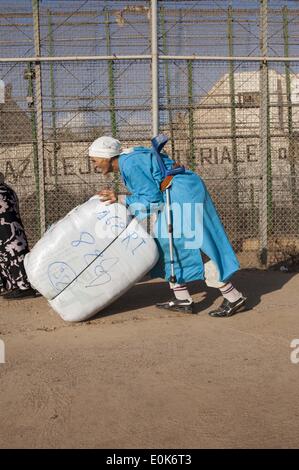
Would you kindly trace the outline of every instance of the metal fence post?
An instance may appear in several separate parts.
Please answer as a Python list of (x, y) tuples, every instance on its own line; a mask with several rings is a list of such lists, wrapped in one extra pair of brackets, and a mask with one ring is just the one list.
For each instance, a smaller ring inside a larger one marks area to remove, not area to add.
[[(291, 99), (291, 87), (290, 64), (286, 62), (285, 63), (286, 90), (287, 100), (288, 137), (289, 139), (289, 154), (291, 185), (290, 183), (291, 191), (291, 196), (293, 205), (295, 205), (297, 201), (296, 194), (296, 179), (295, 156), (295, 146), (293, 128), (292, 102)], [(284, 48), (284, 53), (285, 57), (289, 57), (289, 47), (288, 16), (288, 7), (284, 5), (283, 10), (283, 26)]]
[[(36, 96), (36, 115), (37, 137), (38, 164), (39, 176), (39, 205), (40, 227), (40, 234), (42, 235), (45, 231), (46, 226), (45, 207), (45, 195), (44, 172), (44, 148), (43, 125), (42, 95), (42, 88), (41, 65), (40, 60), (35, 60), (35, 80), (36, 88), (35, 86)], [(32, 0), (33, 21), (34, 31), (34, 40), (35, 54), (37, 58), (40, 56), (40, 34), (39, 11), (39, 0)]]
[[(268, 262), (268, 221), (269, 199), (269, 154), (268, 121), (269, 117), (268, 108), (268, 64), (266, 59), (264, 58), (261, 62), (260, 67), (260, 143), (261, 165), (261, 177), (262, 185), (261, 190), (260, 225), (260, 259), (262, 264), (266, 267)], [(268, 0), (260, 0), (260, 40), (261, 54), (263, 57), (267, 57), (267, 35), (268, 31), (267, 16)]]
[[(56, 99), (55, 97), (56, 93), (55, 86), (54, 67), (53, 63), (49, 63), (50, 73), (50, 79), (51, 101), (51, 107), (53, 138), (54, 141), (53, 146), (54, 168), (55, 188), (57, 187), (58, 181), (58, 152), (57, 137), (56, 114)], [(49, 55), (54, 56), (53, 32), (52, 19), (52, 13), (50, 9), (47, 10), (48, 16), (48, 26), (49, 48)]]
[[(168, 110), (169, 126), (171, 145), (172, 154), (172, 158), (175, 159), (176, 155), (175, 154), (175, 139), (174, 135), (173, 116), (172, 108), (171, 91), (171, 84), (169, 70), (168, 61), (164, 61), (165, 78), (166, 92)], [(160, 9), (161, 25), (161, 30), (163, 45), (163, 54), (168, 55), (167, 40), (167, 34), (165, 26), (165, 14), (164, 9)]]
[(157, 11), (158, 7), (157, 2), (159, 0), (151, 0), (151, 54), (152, 76), (152, 133), (155, 137), (159, 132), (159, 81), (158, 52), (158, 15)]
[(190, 59), (187, 63), (188, 87), (188, 126), (189, 130), (190, 148), (189, 159), (188, 163), (192, 171), (196, 170), (195, 150), (194, 137), (194, 120), (193, 97), (193, 63)]
[[(230, 95), (231, 117), (231, 125), (232, 147), (232, 159), (233, 181), (233, 205), (234, 209), (238, 214), (239, 204), (239, 187), (238, 174), (237, 151), (236, 128), (236, 110), (235, 91), (234, 68), (234, 62), (230, 60), (229, 65), (229, 81)], [(227, 27), (228, 41), (229, 56), (233, 57), (234, 53), (233, 40), (233, 10), (230, 5), (228, 8), (228, 23)], [(237, 225), (234, 230), (237, 231)]]
[[(117, 119), (115, 107), (115, 93), (114, 70), (114, 60), (108, 60), (108, 75), (109, 97), (110, 116), (111, 128), (112, 135), (115, 139), (117, 136)], [(105, 10), (105, 22), (106, 42), (106, 46), (107, 54), (111, 56), (111, 45), (110, 22), (110, 17), (109, 10)], [(118, 174), (114, 174), (113, 183), (114, 189), (117, 194), (119, 189), (120, 181)]]
[(36, 115), (34, 97), (34, 87), (33, 83), (35, 74), (33, 64), (32, 62), (29, 62), (25, 72), (25, 79), (28, 80), (28, 92), (27, 90), (28, 95), (30, 110), (30, 117), (31, 127), (33, 146), (33, 165), (35, 185), (37, 209), (36, 218), (36, 222), (38, 225), (40, 220), (39, 211), (39, 182), (38, 159), (37, 136)]

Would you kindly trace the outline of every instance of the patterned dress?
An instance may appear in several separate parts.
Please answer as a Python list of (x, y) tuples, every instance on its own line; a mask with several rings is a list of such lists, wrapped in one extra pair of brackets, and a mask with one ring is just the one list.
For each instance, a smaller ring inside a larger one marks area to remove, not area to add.
[(24, 267), (24, 256), (29, 252), (27, 240), (19, 212), (19, 208), (18, 199), (14, 191), (4, 183), (0, 185), (0, 277), (3, 283), (3, 287), (8, 291), (19, 288), (24, 290), (30, 287)]

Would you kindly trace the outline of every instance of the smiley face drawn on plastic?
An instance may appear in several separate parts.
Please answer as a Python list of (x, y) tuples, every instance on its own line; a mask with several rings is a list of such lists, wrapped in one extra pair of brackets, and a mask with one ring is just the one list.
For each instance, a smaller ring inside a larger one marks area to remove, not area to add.
[(56, 291), (60, 292), (72, 282), (76, 277), (76, 273), (68, 264), (64, 262), (58, 261), (59, 262), (54, 262), (49, 265), (48, 270), (48, 277), (50, 282)]

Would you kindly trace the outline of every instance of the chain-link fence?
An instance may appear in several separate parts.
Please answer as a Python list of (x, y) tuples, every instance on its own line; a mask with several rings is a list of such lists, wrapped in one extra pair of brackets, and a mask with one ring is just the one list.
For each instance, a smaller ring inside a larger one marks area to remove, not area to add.
[[(118, 184), (112, 180), (105, 180), (91, 168), (87, 153), (91, 141), (100, 135), (109, 134), (118, 138), (126, 146), (149, 145), (153, 130), (158, 129), (171, 137), (166, 150), (173, 158), (182, 162), (201, 175), (210, 191), (243, 267), (266, 266), (281, 262), (294, 262), (298, 256), (299, 210), (299, 35), (299, 9), (294, 1), (174, 1), (20, 0), (0, 3), (0, 80), (0, 170), (19, 195), (22, 214), (31, 244), (35, 242), (45, 228), (104, 186)], [(157, 36), (154, 35), (155, 8), (157, 8)], [(155, 96), (155, 69), (158, 76), (158, 90)]]

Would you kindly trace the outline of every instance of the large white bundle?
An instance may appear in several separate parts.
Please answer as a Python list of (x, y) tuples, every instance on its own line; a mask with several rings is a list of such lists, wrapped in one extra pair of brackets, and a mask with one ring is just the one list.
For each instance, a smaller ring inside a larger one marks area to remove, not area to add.
[(50, 227), (44, 235), (25, 258), (25, 268), (31, 283), (46, 299), (53, 299), (97, 256), (107, 247), (128, 224), (130, 220), (129, 214), (123, 205), (115, 204), (108, 206), (101, 202), (99, 197), (95, 196), (73, 210), (62, 219)]
[(43, 295), (48, 299), (51, 306), (65, 321), (80, 321), (89, 318), (109, 304), (126, 291), (139, 280), (154, 266), (158, 259), (158, 250), (153, 238), (143, 229), (136, 219), (132, 219), (124, 206), (120, 204), (106, 205), (100, 201), (99, 197), (93, 197), (84, 204), (74, 209), (64, 218), (51, 227), (25, 258), (25, 267), (30, 283)]

